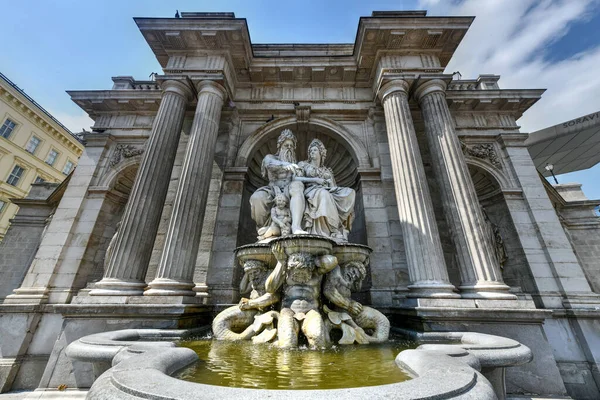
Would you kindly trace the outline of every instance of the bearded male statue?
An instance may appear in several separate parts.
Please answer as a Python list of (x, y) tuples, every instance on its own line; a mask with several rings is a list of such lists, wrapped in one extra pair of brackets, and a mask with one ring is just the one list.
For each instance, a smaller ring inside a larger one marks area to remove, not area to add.
[[(246, 294), (250, 292), (250, 298), (242, 298), (239, 304), (225, 309), (214, 318), (212, 325), (214, 338), (218, 340), (233, 341), (256, 339), (256, 335), (264, 329), (266, 325), (272, 325), (273, 318), (277, 318), (278, 313), (274, 311), (268, 311), (269, 307), (280, 301), (280, 295), (276, 293), (265, 296), (265, 281), (271, 272), (263, 262), (255, 260), (249, 260), (244, 263), (244, 275), (240, 284), (240, 294)], [(277, 332), (273, 329), (272, 336)]]
[[(346, 337), (349, 329), (341, 325), (346, 324), (355, 331), (350, 335), (352, 340), (340, 340), (338, 344), (352, 344), (355, 340), (359, 343), (380, 343), (388, 340), (390, 328), (390, 323), (386, 316), (377, 310), (359, 303), (351, 299), (351, 292), (361, 290), (362, 283), (366, 276), (366, 262), (351, 261), (342, 266), (338, 266), (326, 275), (323, 287), (323, 295), (334, 305), (334, 310), (326, 309), (330, 321), (343, 330)], [(344, 318), (344, 312), (348, 312), (350, 316)], [(372, 334), (365, 334), (365, 328)]]
[(292, 234), (303, 234), (307, 233), (301, 226), (305, 208), (304, 185), (301, 181), (294, 180), (296, 173), (300, 170), (297, 164), (295, 155), (297, 139), (290, 129), (285, 129), (281, 133), (277, 141), (278, 154), (265, 156), (262, 163), (261, 170), (262, 176), (269, 179), (269, 184), (256, 190), (250, 198), (251, 210), (251, 217), (256, 223), (259, 230), (264, 227), (269, 227), (271, 223), (271, 212), (276, 194), (280, 191), (289, 199), (289, 206), (292, 220), (291, 227)]

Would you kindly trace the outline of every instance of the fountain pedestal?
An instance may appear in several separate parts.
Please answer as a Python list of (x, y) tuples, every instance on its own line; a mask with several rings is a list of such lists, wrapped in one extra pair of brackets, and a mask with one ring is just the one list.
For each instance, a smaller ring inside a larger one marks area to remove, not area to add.
[[(360, 244), (338, 243), (329, 238), (316, 235), (301, 234), (287, 236), (273, 240), (267, 244), (261, 243), (243, 246), (236, 250), (236, 259), (246, 272), (239, 289), (242, 294), (250, 293), (249, 297), (243, 297), (239, 304), (223, 311), (213, 320), (213, 333), (217, 340), (252, 340), (256, 342), (276, 341), (279, 347), (286, 348), (296, 347), (306, 339), (311, 348), (324, 348), (335, 342), (343, 344), (379, 342), (387, 340), (389, 333), (389, 322), (383, 314), (352, 299), (351, 292), (359, 290), (366, 273), (371, 249)], [(335, 330), (341, 330), (341, 339), (332, 340), (331, 332)]]

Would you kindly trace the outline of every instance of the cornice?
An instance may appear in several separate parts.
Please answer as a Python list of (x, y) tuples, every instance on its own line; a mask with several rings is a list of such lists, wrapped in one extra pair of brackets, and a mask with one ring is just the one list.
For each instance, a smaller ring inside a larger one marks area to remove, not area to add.
[(446, 90), (446, 97), (450, 110), (455, 111), (489, 111), (506, 112), (512, 114), (517, 119), (540, 99), (546, 89), (495, 89), (493, 90)]
[(67, 91), (73, 101), (94, 119), (102, 112), (129, 112), (133, 113), (142, 112), (157, 112), (159, 107), (162, 95), (162, 90), (158, 89), (150, 90), (97, 90)]
[(25, 197), (25, 196), (27, 192), (24, 190), (20, 188), (10, 185), (4, 181), (0, 181), (0, 193), (4, 193), (7, 198), (20, 198)]
[[(360, 18), (354, 43), (344, 44), (252, 44), (246, 19), (230, 15), (205, 13), (177, 18), (134, 18), (135, 22), (166, 73), (185, 73), (199, 67), (198, 58), (225, 57), (230, 71), (225, 71), (230, 85), (247, 82), (354, 82), (365, 87), (371, 85), (380, 58), (389, 55), (432, 56), (419, 70), (441, 72), (458, 46), (472, 22), (474, 17), (427, 17), (425, 13), (396, 12)], [(194, 58), (193, 62), (187, 63), (185, 58)]]
[(522, 147), (527, 148), (528, 146), (524, 143), (528, 137), (528, 133), (517, 133), (513, 134), (504, 134), (499, 136), (499, 142), (503, 148), (510, 147)]
[(14, 159), (16, 163), (25, 167), (29, 169), (37, 169), (35, 165), (31, 162), (23, 158), (16, 155), (14, 155)]
[(83, 145), (74, 138), (70, 133), (66, 131), (55, 122), (28, 105), (29, 101), (22, 99), (22, 95), (16, 92), (11, 88), (4, 85), (0, 84), (0, 98), (41, 130), (45, 132), (64, 145), (72, 149), (78, 156), (82, 154), (83, 150)]
[[(53, 181), (57, 179), (57, 178), (48, 173), (47, 171), (42, 168), (35, 168), (37, 174), (47, 181)], [(58, 179), (59, 181), (61, 180), (59, 179)]]

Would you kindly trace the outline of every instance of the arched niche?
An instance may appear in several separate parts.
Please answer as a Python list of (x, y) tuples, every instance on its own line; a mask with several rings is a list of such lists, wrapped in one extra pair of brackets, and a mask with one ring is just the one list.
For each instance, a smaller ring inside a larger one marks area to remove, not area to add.
[(117, 229), (117, 225), (121, 218), (135, 181), (141, 157), (130, 158), (111, 168), (95, 188), (90, 188), (87, 199), (92, 202), (101, 199), (102, 203), (94, 224), (82, 261), (78, 276), (74, 286), (77, 291), (102, 279), (104, 271), (105, 254), (108, 246)]
[(142, 158), (141, 154), (126, 159), (120, 162), (120, 163), (109, 169), (99, 182), (97, 186), (102, 187), (107, 187), (111, 189), (117, 188), (119, 190), (118, 186), (123, 185), (122, 189), (129, 195)]
[(334, 175), (337, 185), (353, 188), (357, 193), (355, 207), (355, 218), (349, 239), (352, 242), (366, 244), (366, 232), (360, 180), (358, 168), (370, 166), (369, 159), (363, 144), (350, 134), (345, 128), (329, 120), (311, 118), (310, 123), (299, 128), (295, 118), (283, 118), (271, 122), (253, 133), (241, 146), (236, 161), (236, 166), (247, 167), (247, 173), (244, 185), (237, 244), (242, 245), (256, 242), (256, 226), (250, 215), (250, 209), (249, 198), (257, 188), (267, 185), (268, 181), (261, 173), (261, 167), (262, 161), (267, 154), (277, 154), (277, 140), (283, 129), (290, 129), (297, 136), (296, 156), (298, 161), (306, 160), (308, 147), (311, 141), (316, 138), (323, 142), (327, 150), (325, 165), (333, 170)]
[(484, 163), (467, 160), (468, 168), (481, 206), (492, 223), (497, 226), (505, 245), (508, 257), (502, 269), (502, 275), (506, 284), (512, 287), (520, 287), (525, 293), (533, 293), (537, 292), (533, 278), (504, 196), (505, 182), (502, 175), (495, 168)]
[(345, 148), (349, 151), (359, 167), (371, 167), (366, 147), (350, 132), (342, 125), (330, 119), (318, 117), (311, 117), (309, 124), (298, 124), (295, 117), (286, 117), (274, 120), (264, 125), (249, 136), (241, 145), (235, 162), (235, 166), (244, 167), (248, 165), (248, 159), (252, 157), (257, 147), (266, 140), (273, 136), (273, 131), (278, 133), (285, 129), (290, 129), (299, 137), (304, 133), (310, 133), (310, 131), (321, 131), (336, 138), (340, 142), (344, 143)]

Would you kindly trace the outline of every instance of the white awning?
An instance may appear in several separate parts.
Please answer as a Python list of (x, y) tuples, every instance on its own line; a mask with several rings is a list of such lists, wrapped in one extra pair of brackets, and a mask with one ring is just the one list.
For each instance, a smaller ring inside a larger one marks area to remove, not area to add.
[(600, 162), (600, 111), (598, 111), (566, 122), (531, 133), (526, 143), (537, 170), (545, 176), (551, 175), (545, 168), (546, 164), (552, 164), (554, 167), (553, 171), (555, 175), (588, 169)]

